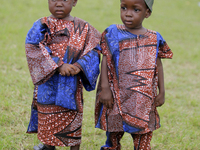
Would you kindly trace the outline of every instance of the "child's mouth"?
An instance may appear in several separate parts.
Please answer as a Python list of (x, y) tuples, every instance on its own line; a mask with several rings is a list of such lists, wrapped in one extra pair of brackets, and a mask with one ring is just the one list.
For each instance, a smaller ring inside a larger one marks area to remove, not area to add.
[(56, 13), (58, 14), (62, 14), (64, 12), (61, 10), (57, 10)]
[(125, 24), (129, 25), (132, 24), (132, 21), (125, 21)]

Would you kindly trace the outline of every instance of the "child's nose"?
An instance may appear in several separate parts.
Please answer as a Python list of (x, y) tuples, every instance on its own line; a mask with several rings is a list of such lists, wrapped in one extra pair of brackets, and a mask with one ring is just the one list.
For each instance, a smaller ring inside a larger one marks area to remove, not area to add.
[(127, 10), (126, 15), (128, 17), (132, 16), (132, 11), (131, 10)]
[(61, 1), (56, 1), (56, 6), (58, 7), (63, 5), (63, 2)]

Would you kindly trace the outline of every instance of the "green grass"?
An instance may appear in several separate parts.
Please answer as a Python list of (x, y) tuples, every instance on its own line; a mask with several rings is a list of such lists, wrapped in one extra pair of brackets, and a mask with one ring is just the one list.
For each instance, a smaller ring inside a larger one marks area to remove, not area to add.
[[(174, 53), (173, 60), (163, 60), (165, 76), (166, 96), (166, 103), (162, 107), (158, 109), (161, 119), (161, 123), (162, 127), (154, 132), (153, 138), (151, 144), (153, 150), (196, 150), (200, 149), (200, 93), (200, 65), (199, 61), (200, 57), (199, 52), (200, 47), (199, 36), (199, 30), (200, 22), (198, 0), (161, 0), (155, 1), (152, 16), (143, 22), (145, 27), (160, 32), (167, 42)], [(31, 150), (33, 146), (39, 143), (35, 134), (30, 135), (25, 133), (28, 125), (30, 114), (30, 107), (32, 99), (32, 95), (33, 87), (27, 65), (24, 46), (26, 34), (31, 27), (34, 21), (44, 16), (48, 16), (49, 13), (47, 5), (47, 1), (7, 0), (1, 0), (0, 11), (0, 47), (1, 45), (0, 54), (0, 149), (7, 150)], [(72, 15), (86, 20), (101, 32), (108, 26), (115, 23), (121, 23), (119, 15), (119, 0), (97, 0), (93, 1), (87, 0), (80, 0), (77, 5), (73, 10)], [(104, 144), (106, 137), (103, 131), (94, 128), (94, 111), (95, 91), (91, 92), (84, 92), (85, 105), (84, 108), (83, 134), (81, 150), (97, 150)], [(132, 150), (133, 145), (130, 135), (126, 134), (122, 140), (122, 150)], [(67, 148), (57, 148), (63, 150)]]

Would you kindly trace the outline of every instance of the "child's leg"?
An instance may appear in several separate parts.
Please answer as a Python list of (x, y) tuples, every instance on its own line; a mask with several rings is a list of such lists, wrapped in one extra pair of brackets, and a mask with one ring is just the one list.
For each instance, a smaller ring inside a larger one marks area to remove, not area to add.
[(151, 143), (152, 135), (153, 133), (151, 132), (149, 132), (145, 134), (132, 134), (132, 136), (134, 143), (134, 150), (151, 150), (150, 141)]
[(76, 146), (72, 146), (71, 145), (70, 150), (79, 150), (80, 146), (81, 145), (77, 145)]
[(124, 132), (106, 132), (107, 138), (106, 143), (107, 144), (103, 146), (102, 145), (101, 150), (120, 150), (121, 148), (121, 146), (120, 141), (124, 134)]
[(36, 150), (55, 150), (55, 146), (52, 146), (40, 143), (38, 146), (34, 146), (33, 149)]
[(47, 146), (48, 150), (55, 150), (55, 146), (52, 146), (44, 144), (46, 148)]

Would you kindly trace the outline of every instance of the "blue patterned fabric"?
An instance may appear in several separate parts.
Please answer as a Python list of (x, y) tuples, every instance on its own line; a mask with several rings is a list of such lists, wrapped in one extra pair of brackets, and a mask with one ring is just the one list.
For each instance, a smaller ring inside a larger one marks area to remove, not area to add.
[(119, 54), (120, 54), (119, 49), (119, 42), (118, 44), (119, 38), (119, 33), (117, 28), (116, 25), (113, 25), (109, 26), (106, 30), (107, 34), (106, 35), (106, 40), (108, 41), (107, 43), (109, 47), (109, 50), (111, 50), (111, 52), (115, 65), (117, 77), (119, 78), (118, 75), (118, 70)]
[[(105, 30), (107, 33), (105, 38), (106, 38), (108, 46), (109, 46), (109, 51), (110, 49), (115, 65), (116, 73), (118, 78), (119, 78), (118, 73), (118, 64), (120, 55), (119, 48), (119, 41), (120, 41), (130, 38), (137, 38), (137, 35), (135, 35), (131, 33), (127, 34), (123, 34), (123, 32), (119, 32), (119, 31), (116, 25), (114, 24), (110, 26)], [(156, 32), (157, 36), (157, 42), (158, 40), (157, 47), (157, 57), (158, 55), (159, 47), (165, 44), (165, 41), (159, 32)]]
[[(97, 78), (99, 73), (99, 69), (98, 65), (100, 60), (99, 59), (98, 53), (95, 51), (93, 50), (91, 51), (86, 55), (77, 61), (78, 64), (82, 67), (83, 71), (82, 75), (81, 76), (82, 82), (84, 87), (87, 91), (91, 91), (95, 89)], [(100, 48), (98, 47), (94, 48), (96, 49)], [(95, 67), (92, 67), (93, 66)]]
[(33, 108), (33, 105), (31, 108), (31, 114), (30, 121), (28, 126), (27, 133), (37, 133), (38, 129), (38, 114), (37, 110)]
[(123, 121), (123, 126), (124, 132), (131, 133), (135, 133), (141, 131), (141, 129), (134, 127), (131, 126), (124, 122)]
[(102, 146), (100, 150), (105, 150), (102, 148), (107, 147), (112, 147), (113, 146), (112, 143), (110, 136), (110, 132), (106, 131), (107, 140), (106, 141), (105, 145)]
[[(105, 55), (111, 54), (112, 60), (113, 61), (115, 66), (116, 76), (118, 79), (119, 82), (119, 74), (118, 70), (120, 54), (119, 47), (119, 43), (124, 41), (128, 39), (133, 39), (142, 38), (146, 35), (140, 35), (138, 36), (129, 32), (123, 28), (124, 29), (119, 28), (121, 27), (120, 25), (118, 26), (114, 24), (114, 25), (109, 26), (104, 32), (105, 34), (104, 38), (105, 38), (107, 48), (106, 51), (110, 51), (108, 53), (103, 51), (102, 53)], [(101, 125), (102, 121), (100, 120), (102, 119), (103, 107), (101, 104), (98, 104), (98, 116), (96, 120), (96, 124), (95, 127), (98, 128), (102, 128), (102, 126), (104, 126), (108, 125), (108, 121), (107, 118), (105, 119), (106, 125)], [(155, 64), (157, 59), (159, 51), (159, 48), (165, 45), (166, 43), (162, 36), (157, 32), (152, 33), (155, 34), (157, 37), (157, 45), (155, 45), (156, 47), (156, 55)], [(141, 129), (131, 126), (124, 121), (122, 121), (123, 131), (129, 133), (134, 133), (142, 131)], [(107, 132), (108, 136), (110, 135)], [(114, 111), (113, 115), (115, 113)], [(107, 131), (109, 131), (108, 129)], [(109, 65), (108, 66), (109, 68)], [(109, 144), (109, 141), (108, 142)]]
[[(47, 81), (45, 83), (38, 86), (38, 98), (37, 102), (43, 104), (55, 104), (55, 105), (74, 110), (77, 110), (76, 101), (77, 81), (77, 79), (78, 75), (72, 76), (61, 76), (59, 73), (55, 74)], [(93, 50), (87, 54), (77, 61), (78, 65), (79, 63), (83, 70), (83, 72), (79, 74), (81, 75), (82, 82), (86, 90), (89, 91), (94, 90), (96, 85), (96, 81), (99, 73), (99, 57), (97, 52)]]
[[(99, 73), (99, 64), (100, 60), (99, 55), (100, 46), (98, 45), (100, 40), (100, 33), (93, 27), (86, 22), (78, 18), (74, 19), (73, 23), (70, 23), (64, 20), (44, 17), (36, 21), (33, 26), (29, 31), (25, 40), (26, 52), (27, 59), (30, 72), (34, 85), (38, 86), (37, 95), (37, 103), (44, 105), (51, 105), (51, 104), (63, 107), (68, 109), (75, 110), (82, 112), (83, 110), (83, 106), (82, 87), (84, 86), (87, 91), (95, 90), (96, 83)], [(62, 76), (55, 70), (59, 67), (64, 63), (73, 64), (81, 68), (81, 72), (74, 76)], [(37, 110), (32, 108), (31, 118), (27, 132), (37, 132), (33, 128), (37, 128), (37, 124), (36, 120), (38, 119)], [(79, 47), (76, 44), (76, 40), (69, 43), (70, 39), (75, 39), (74, 37), (84, 38), (78, 41)], [(58, 48), (53, 47), (52, 44), (57, 44)], [(71, 30), (76, 28), (81, 31), (75, 32), (78, 30)], [(64, 33), (70, 29), (67, 35)], [(59, 37), (54, 41), (53, 41), (55, 37)], [(58, 47), (61, 43), (62, 47)], [(59, 53), (59, 56), (55, 55)]]
[(44, 39), (44, 35), (46, 31), (48, 31), (47, 27), (46, 26), (42, 24), (40, 20), (36, 20), (38, 21), (34, 22), (33, 26), (28, 32), (26, 39), (25, 44), (31, 44), (35, 45), (40, 43), (39, 42), (43, 40)]
[[(56, 73), (47, 81), (44, 83), (38, 86), (38, 97), (37, 102), (41, 104), (54, 104), (66, 108), (74, 110), (77, 110), (76, 101), (76, 96), (78, 75), (81, 78), (83, 85), (87, 91), (95, 90), (96, 82), (99, 72), (99, 55), (96, 50), (100, 50), (100, 46), (98, 44), (95, 48), (79, 59), (72, 56), (69, 56), (69, 52), (70, 48), (67, 49), (65, 55), (62, 62), (72, 64), (76, 62), (80, 65), (83, 71), (79, 74), (74, 76), (61, 76), (60, 74)], [(33, 26), (29, 31), (26, 38), (26, 44), (30, 44), (37, 45), (44, 39), (44, 36), (46, 32), (50, 33), (50, 32), (46, 25), (41, 23), (41, 20), (37, 20), (33, 25)], [(58, 57), (52, 57), (52, 59), (56, 64), (60, 61)], [(52, 52), (48, 46), (45, 46), (45, 48), (51, 57)]]

